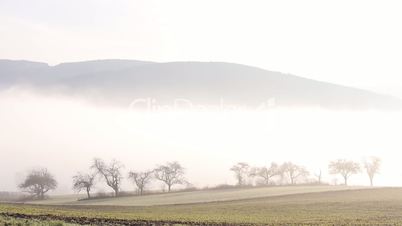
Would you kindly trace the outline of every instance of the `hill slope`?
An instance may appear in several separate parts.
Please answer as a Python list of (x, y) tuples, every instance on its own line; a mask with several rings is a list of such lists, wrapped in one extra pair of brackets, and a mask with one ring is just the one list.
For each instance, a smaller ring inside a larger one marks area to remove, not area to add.
[(130, 196), (114, 198), (106, 198), (89, 200), (77, 201), (78, 197), (76, 195), (64, 196), (54, 196), (49, 199), (40, 201), (34, 201), (29, 203), (35, 204), (56, 205), (80, 205), (125, 206), (144, 206), (167, 205), (185, 204), (194, 203), (202, 203), (222, 201), (229, 201), (270, 197), (308, 193), (335, 191), (350, 190), (363, 189), (368, 187), (361, 187), (355, 186), (351, 187), (341, 186), (324, 186), (282, 186), (270, 187), (248, 188), (241, 188), (210, 190), (206, 190), (186, 192), (177, 192), (160, 194), (156, 194), (140, 196)]
[(0, 87), (8, 87), (16, 85), (29, 85), (41, 90), (56, 87), (68, 94), (76, 94), (97, 99), (106, 100), (107, 102), (126, 106), (138, 98), (147, 98), (154, 99), (159, 104), (173, 104), (176, 99), (186, 99), (185, 104), (202, 105), (217, 105), (221, 104), (257, 107), (269, 100), (273, 100), (277, 106), (297, 106), (318, 107), (334, 109), (385, 109), (402, 108), (402, 101), (396, 98), (358, 89), (317, 81), (243, 65), (217, 62), (182, 62), (160, 63), (124, 60), (105, 60), (70, 63), (66, 63), (54, 66), (49, 66), (45, 64), (25, 61), (0, 60)]

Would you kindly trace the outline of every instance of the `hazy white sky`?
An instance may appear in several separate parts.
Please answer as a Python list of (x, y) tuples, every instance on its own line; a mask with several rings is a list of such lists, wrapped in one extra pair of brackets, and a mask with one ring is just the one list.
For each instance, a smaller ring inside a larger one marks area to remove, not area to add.
[(72, 0), (68, 1), (54, 0), (0, 0), (0, 58), (42, 61), (54, 64), (61, 62), (108, 58), (121, 58), (160, 61), (225, 61), (252, 65), (310, 78), (381, 91), (402, 97), (402, 69), (400, 62), (402, 55), (402, 30), (400, 29), (402, 20), (402, 1), (322, 1), (258, 1), (210, 0), (190, 1), (186, 0), (152, 1)]

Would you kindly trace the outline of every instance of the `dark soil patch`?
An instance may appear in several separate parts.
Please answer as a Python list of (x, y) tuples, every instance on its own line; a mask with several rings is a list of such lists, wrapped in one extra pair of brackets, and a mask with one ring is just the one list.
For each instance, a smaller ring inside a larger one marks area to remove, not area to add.
[[(178, 225), (187, 226), (199, 225), (202, 226), (227, 226), (235, 224), (223, 223), (214, 223), (196, 222), (174, 221), (159, 221), (137, 220), (120, 219), (100, 218), (79, 217), (61, 216), (48, 214), (38, 215), (33, 215), (17, 213), (0, 213), (0, 216), (21, 219), (28, 219), (32, 220), (33, 219), (43, 221), (62, 221), (68, 223), (83, 225), (111, 225), (118, 226), (122, 225), (133, 226), (144, 226), (142, 225), (151, 226), (180, 226)], [(254, 224), (238, 224), (244, 226), (251, 226)]]

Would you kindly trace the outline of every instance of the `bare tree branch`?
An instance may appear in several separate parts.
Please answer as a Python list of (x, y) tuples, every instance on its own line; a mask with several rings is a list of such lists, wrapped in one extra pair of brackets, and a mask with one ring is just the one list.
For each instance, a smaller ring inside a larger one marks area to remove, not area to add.
[(177, 162), (169, 162), (164, 165), (157, 167), (154, 171), (155, 178), (163, 182), (168, 186), (168, 191), (170, 192), (171, 191), (171, 187), (176, 184), (182, 184), (186, 183), (186, 179), (184, 177), (184, 168)]
[(57, 186), (57, 182), (54, 178), (52, 174), (50, 174), (46, 168), (36, 170), (32, 170), (28, 175), (24, 181), (24, 182), (19, 185), (19, 188), (26, 192), (27, 192), (35, 196), (39, 199), (44, 199), (47, 192), (56, 188)]
[(146, 170), (148, 171), (139, 172), (135, 172), (133, 171), (129, 172), (129, 177), (137, 187), (139, 190), (139, 194), (142, 195), (143, 195), (144, 190), (149, 183), (152, 179), (152, 176), (154, 172), (153, 170)]
[(338, 159), (338, 160), (330, 162), (329, 166), (329, 170), (331, 174), (339, 174), (343, 177), (344, 181), (344, 184), (347, 185), (348, 181), (348, 179), (351, 175), (356, 174), (359, 172), (360, 172), (360, 167), (358, 163), (344, 159)]
[(125, 166), (123, 164), (115, 160), (112, 160), (108, 166), (103, 160), (96, 158), (95, 158), (92, 166), (90, 167), (97, 171), (97, 173), (103, 177), (107, 185), (113, 189), (116, 197), (117, 196), (119, 195), (122, 177), (121, 169)]

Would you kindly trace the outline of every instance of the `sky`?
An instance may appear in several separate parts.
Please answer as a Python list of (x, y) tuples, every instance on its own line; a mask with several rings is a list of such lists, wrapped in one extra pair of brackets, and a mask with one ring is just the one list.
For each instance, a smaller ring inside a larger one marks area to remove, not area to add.
[(319, 80), (373, 90), (402, 97), (402, 83), (400, 62), (402, 51), (402, 30), (400, 29), (402, 4), (400, 1), (325, 1), (319, 0), (295, 1), (260, 1), (210, 0), (196, 1), (180, 0), (160, 1), (146, 0), (142, 1), (80, 0), (63, 1), (59, 0), (0, 0), (0, 59), (21, 59), (46, 62), (52, 65), (65, 62), (110, 58), (148, 60), (160, 62), (179, 61), (221, 61), (245, 64)]

